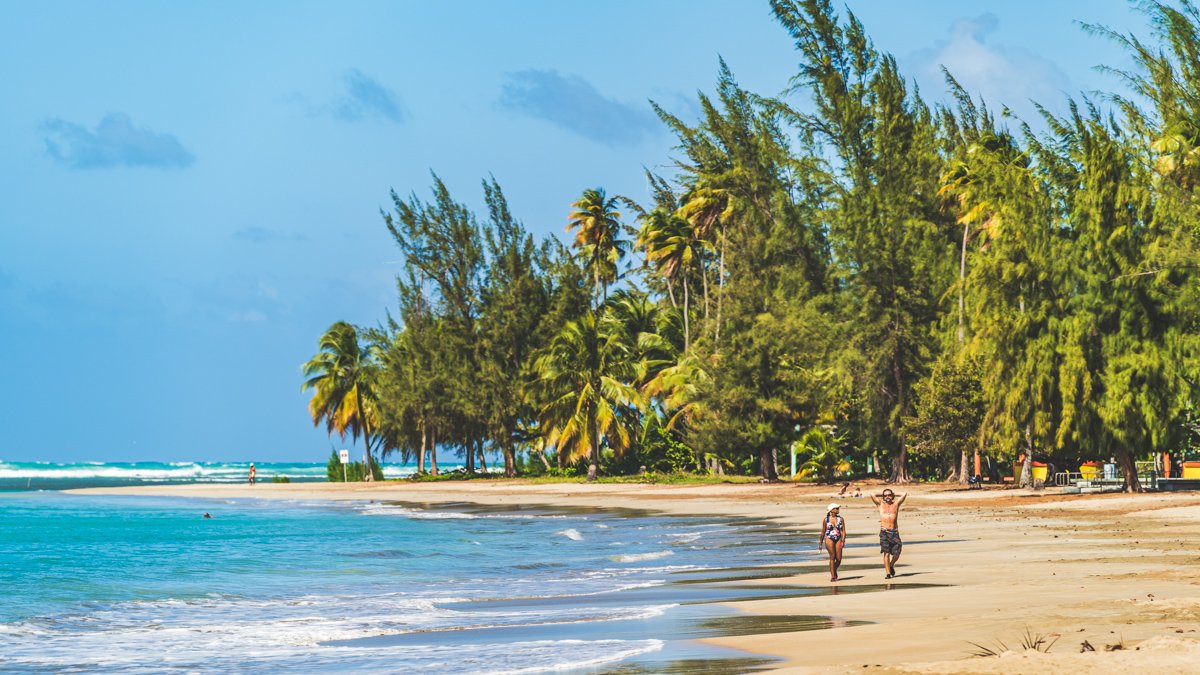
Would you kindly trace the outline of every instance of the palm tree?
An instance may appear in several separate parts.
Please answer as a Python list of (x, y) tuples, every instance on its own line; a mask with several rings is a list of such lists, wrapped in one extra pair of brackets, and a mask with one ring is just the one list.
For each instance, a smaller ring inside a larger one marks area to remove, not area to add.
[[(727, 245), (726, 232), (726, 224), (733, 221), (734, 202), (727, 189), (714, 186), (710, 180), (702, 176), (683, 198), (677, 213), (693, 226), (696, 238), (706, 243), (708, 249), (718, 249), (718, 266), (717, 275), (718, 287), (716, 321), (714, 325), (714, 341), (719, 344), (721, 313), (722, 293), (725, 281), (725, 257)], [(706, 321), (708, 316), (709, 298), (707, 278), (707, 269), (704, 269), (704, 300)]]
[[(639, 243), (645, 250), (648, 263), (654, 267), (655, 271), (667, 281), (669, 297), (675, 307), (674, 281), (681, 278), (683, 295), (684, 351), (690, 348), (690, 293), (688, 279), (693, 265), (703, 259), (704, 252), (709, 246), (708, 242), (697, 236), (697, 228), (684, 217), (661, 209), (653, 209), (643, 219), (643, 227), (639, 234)], [(707, 281), (705, 280), (705, 302), (707, 307)]]
[(620, 200), (618, 196), (608, 197), (602, 188), (586, 189), (580, 198), (572, 204), (567, 231), (576, 230), (574, 246), (578, 249), (593, 277), (597, 300), (607, 299), (607, 285), (617, 279), (618, 265), (621, 258), (628, 252), (629, 242), (621, 237), (624, 226), (620, 221), (621, 215), (615, 208)]
[(377, 387), (379, 372), (378, 347), (373, 344), (361, 345), (355, 326), (344, 322), (336, 322), (319, 338), (319, 352), (301, 368), (306, 379), (301, 391), (315, 390), (308, 407), (315, 426), (324, 421), (329, 434), (337, 432), (343, 439), (348, 431), (355, 440), (361, 435), (365, 442), (367, 463), (366, 480), (373, 480), (371, 457), (373, 447), (380, 438)]
[(631, 439), (630, 430), (621, 420), (640, 400), (640, 395), (631, 383), (636, 376), (636, 369), (630, 358), (630, 349), (623, 332), (611, 319), (598, 317), (596, 312), (590, 311), (578, 320), (567, 323), (535, 363), (537, 378), (532, 385), (532, 397), (540, 407), (539, 420), (547, 444), (556, 447), (561, 463), (589, 456), (588, 481), (595, 480), (598, 470), (601, 446), (606, 442), (618, 454), (627, 448)]
[(838, 438), (828, 431), (819, 427), (814, 427), (806, 432), (802, 438), (797, 443), (799, 452), (806, 458), (800, 469), (800, 477), (806, 477), (815, 476), (827, 483), (832, 482), (834, 474), (840, 470), (846, 471), (849, 467), (839, 446)]
[(615, 292), (604, 306), (605, 321), (611, 322), (611, 328), (622, 332), (621, 339), (627, 347), (629, 360), (633, 364), (635, 375), (632, 385), (643, 388), (661, 369), (674, 363), (679, 357), (680, 347), (672, 339), (677, 331), (664, 330), (671, 322), (670, 309), (661, 307), (651, 299), (649, 294), (638, 291), (619, 290)]

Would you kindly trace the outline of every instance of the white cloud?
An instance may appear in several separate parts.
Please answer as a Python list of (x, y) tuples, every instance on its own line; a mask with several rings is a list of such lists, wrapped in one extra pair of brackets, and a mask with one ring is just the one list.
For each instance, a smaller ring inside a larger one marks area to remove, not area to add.
[(112, 113), (105, 116), (92, 131), (82, 125), (57, 118), (47, 120), (43, 125), (44, 141), (47, 151), (52, 158), (69, 167), (79, 169), (101, 169), (120, 166), (174, 169), (189, 167), (194, 161), (194, 157), (172, 134), (156, 132), (147, 127), (134, 125), (129, 116), (121, 113)]
[(237, 311), (229, 315), (228, 320), (235, 323), (260, 323), (267, 321), (267, 316), (263, 313), (256, 310)]
[(350, 69), (344, 79), (346, 93), (344, 97), (334, 103), (332, 107), (334, 116), (340, 120), (354, 122), (372, 119), (396, 123), (404, 122), (406, 115), (402, 102), (396, 93), (357, 69)]
[(1017, 47), (989, 44), (986, 37), (998, 27), (998, 17), (989, 13), (972, 18), (960, 18), (951, 26), (948, 38), (937, 43), (932, 48), (913, 55), (923, 90), (935, 98), (946, 89), (940, 67), (944, 66), (972, 95), (983, 96), (990, 109), (997, 110), (1006, 105), (1024, 117), (1034, 112), (1030, 100), (1045, 104), (1056, 104), (1070, 87), (1069, 79), (1053, 62), (1033, 52)]
[(259, 297), (274, 301), (279, 299), (280, 295), (279, 290), (275, 287), (265, 282), (260, 281), (257, 286), (257, 294)]
[(662, 129), (648, 104), (628, 104), (606, 96), (590, 82), (579, 76), (564, 76), (553, 70), (530, 69), (509, 74), (503, 86), (499, 102), (500, 107), (537, 119), (542, 120), (596, 142), (611, 146), (631, 145), (637, 143), (647, 134), (660, 133)]

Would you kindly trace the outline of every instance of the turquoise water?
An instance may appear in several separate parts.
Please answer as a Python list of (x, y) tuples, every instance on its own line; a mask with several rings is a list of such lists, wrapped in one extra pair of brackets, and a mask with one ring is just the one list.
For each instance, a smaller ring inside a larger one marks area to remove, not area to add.
[[(87, 462), (64, 463), (44, 462), (0, 462), (0, 490), (57, 490), (81, 487), (109, 487), (131, 485), (182, 483), (227, 483), (244, 482), (247, 478), (250, 462)], [(294, 482), (326, 480), (327, 463), (300, 462), (288, 463), (270, 463), (256, 462), (258, 480), (269, 482), (276, 476), (285, 477)], [(399, 478), (413, 475), (416, 465), (383, 462), (382, 467), (385, 478)], [(458, 463), (439, 463), (439, 470), (451, 471), (462, 466)]]
[(165, 669), (216, 672), (259, 670), (302, 672), (516, 672), (593, 671), (664, 650), (664, 640), (653, 631), (627, 629), (641, 621), (669, 621), (687, 602), (704, 600), (710, 592), (685, 581), (706, 569), (783, 562), (809, 556), (810, 540), (768, 525), (707, 518), (670, 518), (627, 512), (546, 512), (531, 508), (506, 510), (436, 509), (414, 505), (253, 500), (203, 500), (77, 495), (58, 492), (0, 492), (0, 528), (5, 542), (0, 558), (0, 671), (160, 672)]

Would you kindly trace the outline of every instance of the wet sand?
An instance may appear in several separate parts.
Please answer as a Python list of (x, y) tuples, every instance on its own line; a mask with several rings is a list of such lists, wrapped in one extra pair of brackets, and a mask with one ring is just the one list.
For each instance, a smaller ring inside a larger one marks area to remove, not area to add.
[[(869, 498), (840, 498), (849, 534), (840, 582), (830, 583), (826, 566), (782, 558), (778, 567), (707, 572), (698, 583), (721, 582), (760, 589), (717, 600), (761, 622), (714, 624), (701, 638), (707, 643), (780, 659), (746, 661), (743, 666), (795, 672), (996, 672), (1107, 672), (1132, 667), (1170, 673), (1194, 672), (1200, 653), (1200, 553), (1195, 544), (1200, 533), (1200, 492), (1128, 495), (1057, 495), (1053, 491), (961, 490), (954, 486), (914, 486), (903, 508), (900, 527), (906, 543), (894, 580), (884, 580), (877, 541), (878, 520)], [(93, 493), (173, 495), (201, 498), (367, 499), (512, 508), (536, 503), (556, 508), (637, 508), (669, 513), (742, 517), (758, 524), (811, 530), (816, 551), (816, 529), (835, 490), (824, 486), (730, 484), (697, 486), (544, 484), (492, 480), (457, 483), (190, 485), (88, 490)], [(1042, 637), (1050, 652), (1023, 649), (1021, 642)], [(792, 595), (791, 587), (823, 589), (821, 593)], [(1001, 653), (991, 657), (972, 656), (986, 649)], [(1096, 651), (1080, 652), (1084, 641)]]

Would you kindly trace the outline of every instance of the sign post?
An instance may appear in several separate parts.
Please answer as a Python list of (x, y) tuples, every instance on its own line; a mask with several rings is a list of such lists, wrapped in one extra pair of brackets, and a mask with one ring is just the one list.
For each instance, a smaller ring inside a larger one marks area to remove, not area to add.
[(347, 469), (347, 465), (349, 462), (349, 451), (346, 449), (342, 449), (339, 454), (341, 463), (343, 466), (344, 482), (348, 482)]

